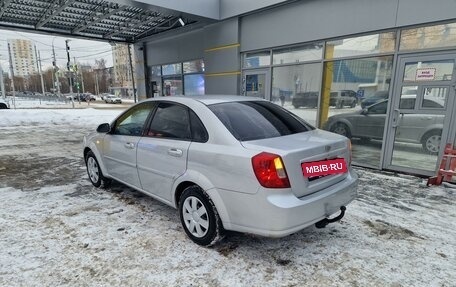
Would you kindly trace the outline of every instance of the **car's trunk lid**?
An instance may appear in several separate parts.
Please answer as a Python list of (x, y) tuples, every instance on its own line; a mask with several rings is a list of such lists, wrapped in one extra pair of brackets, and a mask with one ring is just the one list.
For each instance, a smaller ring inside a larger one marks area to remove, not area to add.
[(241, 142), (243, 146), (248, 149), (260, 152), (267, 152), (277, 154), (281, 156), (291, 185), (292, 191), (298, 198), (318, 191), (328, 187), (344, 179), (348, 173), (334, 174), (312, 178), (304, 176), (302, 168), (303, 163), (313, 162), (339, 158), (343, 158), (348, 166), (350, 159), (349, 140), (342, 136), (317, 129), (312, 131), (285, 136), (265, 139)]

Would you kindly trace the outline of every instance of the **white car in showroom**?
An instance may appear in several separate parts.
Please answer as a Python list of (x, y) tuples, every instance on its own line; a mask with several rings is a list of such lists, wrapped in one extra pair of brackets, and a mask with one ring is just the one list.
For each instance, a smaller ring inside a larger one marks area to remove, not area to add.
[[(317, 129), (276, 104), (256, 98), (236, 96), (202, 96), (193, 98), (179, 97), (157, 98), (143, 101), (131, 107), (110, 123), (101, 124), (96, 131), (84, 137), (84, 156), (90, 181), (97, 187), (108, 184), (113, 179), (146, 194), (179, 210), (181, 223), (186, 233), (195, 243), (206, 246), (214, 243), (222, 236), (225, 229), (271, 237), (282, 237), (303, 229), (313, 224), (322, 227), (343, 217), (346, 205), (356, 197), (357, 176), (351, 167), (351, 143), (346, 137)], [(339, 211), (339, 215), (334, 218), (328, 218)]]

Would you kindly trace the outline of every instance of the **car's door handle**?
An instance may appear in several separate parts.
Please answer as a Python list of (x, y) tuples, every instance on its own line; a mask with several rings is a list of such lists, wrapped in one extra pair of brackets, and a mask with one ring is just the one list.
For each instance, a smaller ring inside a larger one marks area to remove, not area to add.
[(183, 155), (183, 151), (179, 149), (173, 148), (172, 148), (168, 150), (168, 154), (172, 156), (179, 157), (181, 157)]
[(135, 148), (135, 144), (133, 143), (128, 142), (124, 144), (124, 147), (130, 149), (134, 149)]

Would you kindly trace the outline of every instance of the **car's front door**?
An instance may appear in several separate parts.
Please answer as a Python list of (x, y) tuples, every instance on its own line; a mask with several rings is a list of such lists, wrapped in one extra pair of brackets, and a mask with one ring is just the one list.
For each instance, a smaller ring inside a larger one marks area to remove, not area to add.
[(156, 196), (167, 202), (171, 201), (171, 191), (174, 181), (186, 171), (188, 149), (191, 142), (191, 132), (190, 127), (189, 112), (187, 107), (179, 104), (168, 102), (161, 102), (158, 106), (154, 114), (151, 122), (143, 138), (141, 138), (138, 144), (137, 159), (137, 164), (139, 176), (143, 190)]
[(136, 166), (136, 161), (137, 145), (139, 140), (142, 135), (146, 121), (154, 107), (154, 102), (146, 102), (136, 106), (129, 110), (118, 118), (113, 125), (111, 132), (106, 135), (103, 142), (103, 151), (104, 159), (109, 175), (118, 180), (136, 187), (140, 188), (139, 178)]
[(381, 139), (383, 136), (384, 128), (384, 124), (386, 116), (387, 105), (387, 101), (382, 101), (382, 102), (375, 104), (368, 108), (364, 110), (360, 117), (357, 118), (356, 125), (358, 127), (358, 131), (356, 135), (364, 138), (368, 138)]

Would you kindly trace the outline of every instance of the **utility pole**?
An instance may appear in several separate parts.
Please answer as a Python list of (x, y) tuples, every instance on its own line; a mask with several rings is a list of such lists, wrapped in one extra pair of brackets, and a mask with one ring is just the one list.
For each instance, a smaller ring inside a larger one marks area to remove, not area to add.
[(95, 87), (96, 95), (99, 95), (99, 91), (98, 80), (98, 70), (95, 70), (95, 79), (96, 79), (95, 83)]
[(39, 58), (38, 57), (37, 52), (36, 45), (34, 45), (35, 56), (36, 62), (37, 70), (40, 76), (41, 80), (42, 93), (43, 97), (45, 95), (45, 91), (43, 77), (41, 71), (41, 63)]
[[(78, 80), (79, 72), (79, 68), (76, 61), (76, 57), (74, 57), (73, 72), (75, 77), (77, 90), (78, 95), (80, 93), (79, 78)], [(76, 67), (76, 71), (74, 70)]]
[(4, 83), (3, 71), (1, 63), (0, 64), (0, 91), (1, 89), (3, 99), (7, 98), (6, 97), (6, 93)]
[(40, 51), (38, 51), (39, 61), (39, 70), (41, 81), (42, 88), (43, 94), (44, 97), (45, 95), (45, 87), (43, 77), (42, 71), (41, 60)]
[[(57, 94), (60, 98), (61, 94), (60, 87), (60, 83), (58, 75), (58, 68), (56, 64), (56, 59), (54, 47), (54, 44), (52, 43), (53, 61), (53, 80), (54, 92), (55, 90), (55, 85), (57, 82)], [(54, 82), (54, 78), (55, 76), (55, 80)]]
[(11, 86), (13, 97), (13, 104), (16, 109), (15, 98), (15, 93), (14, 78), (14, 74), (13, 63), (11, 55), (11, 52), (10, 43), (8, 43), (8, 47), (9, 61), (11, 77)]
[[(70, 48), (68, 44), (68, 42), (71, 40), (66, 39), (68, 40), (65, 40), (66, 45), (67, 59), (67, 65), (68, 79), (70, 92), (71, 94), (73, 93), (73, 89), (72, 76), (70, 69), (70, 54), (69, 52)], [(79, 100), (79, 97), (78, 98)]]
[(135, 104), (137, 101), (137, 99), (135, 85), (134, 77), (133, 68), (132, 60), (130, 48), (131, 46), (132, 45), (128, 44), (128, 51), (130, 66), (131, 75), (133, 91), (134, 99)]

